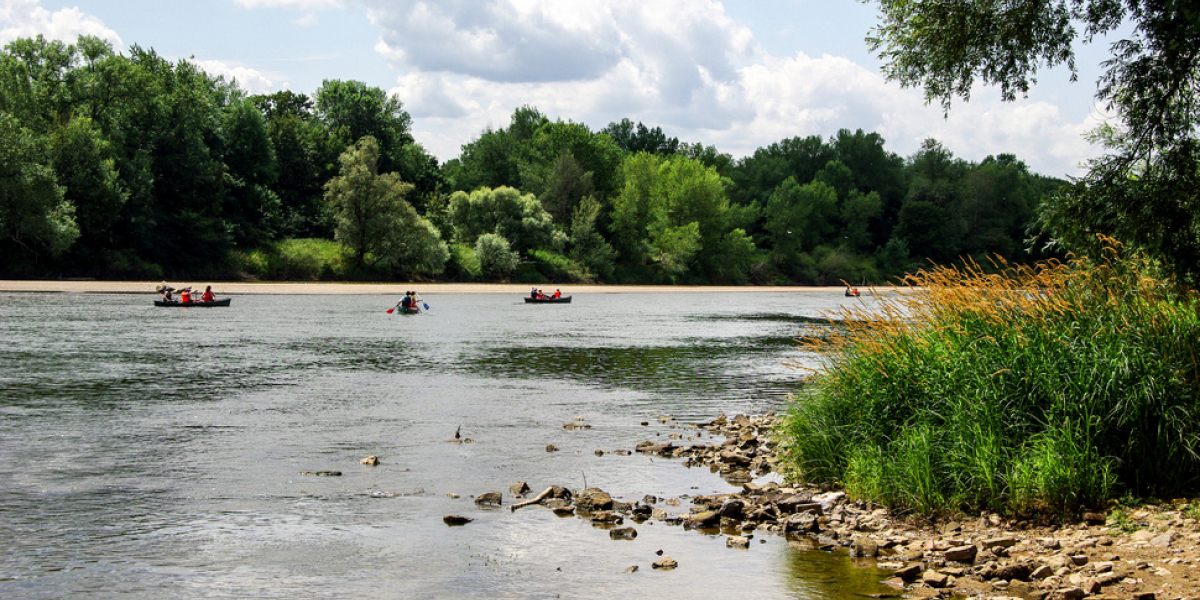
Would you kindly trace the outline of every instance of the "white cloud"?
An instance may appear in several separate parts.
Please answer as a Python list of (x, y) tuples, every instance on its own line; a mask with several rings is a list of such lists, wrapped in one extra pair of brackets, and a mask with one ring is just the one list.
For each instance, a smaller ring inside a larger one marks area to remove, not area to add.
[[(223, 76), (228, 81), (236, 81), (240, 88), (251, 94), (268, 93), (279, 89), (272, 76), (250, 68), (217, 60), (201, 60), (191, 59), (189, 60), (211, 75), (216, 76)], [(286, 87), (286, 83), (282, 87)]]
[(1012, 152), (1036, 170), (1053, 175), (1076, 174), (1079, 161), (1096, 153), (1079, 134), (1092, 126), (1087, 122), (1067, 122), (1053, 104), (1029, 100), (1005, 104), (987, 90), (978, 90), (972, 103), (957, 103), (945, 119), (939, 106), (926, 106), (920, 93), (885, 81), (880, 74), (839, 56), (772, 57), (756, 45), (752, 32), (730, 19), (719, 2), (688, 0), (442, 0), (360, 0), (381, 35), (375, 49), (403, 73), (394, 89), (414, 118), (414, 133), (427, 149), (444, 160), (458, 155), (461, 147), (488, 127), (506, 127), (514, 109), (530, 104), (550, 117), (585, 123), (594, 130), (625, 117), (641, 121), (688, 142), (699, 142), (740, 157), (785, 137), (816, 135), (827, 137), (844, 128), (881, 133), (889, 150), (910, 155), (926, 137), (935, 137), (959, 157), (977, 161), (992, 153)]
[(344, 7), (345, 3), (341, 0), (233, 0), (236, 4), (244, 8), (254, 9), (255, 8), (283, 8), (309, 11), (338, 8)]
[(78, 8), (66, 8), (53, 12), (43, 9), (37, 0), (0, 0), (0, 44), (5, 44), (19, 38), (34, 37), (40, 34), (48, 38), (74, 43), (80, 35), (91, 35), (111, 42), (118, 51), (122, 50), (123, 42), (116, 32), (105, 26), (101, 20), (93, 16), (82, 13)]

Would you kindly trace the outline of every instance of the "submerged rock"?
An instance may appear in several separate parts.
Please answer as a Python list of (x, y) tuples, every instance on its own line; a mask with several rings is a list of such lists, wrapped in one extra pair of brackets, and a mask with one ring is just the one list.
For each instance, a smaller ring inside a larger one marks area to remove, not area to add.
[(499, 492), (487, 492), (476, 497), (475, 502), (478, 505), (487, 505), (498, 506), (502, 504), (502, 494)]
[(675, 568), (678, 566), (678, 562), (669, 556), (664, 556), (658, 560), (657, 560), (652, 563), (652, 568), (663, 570), (670, 570)]

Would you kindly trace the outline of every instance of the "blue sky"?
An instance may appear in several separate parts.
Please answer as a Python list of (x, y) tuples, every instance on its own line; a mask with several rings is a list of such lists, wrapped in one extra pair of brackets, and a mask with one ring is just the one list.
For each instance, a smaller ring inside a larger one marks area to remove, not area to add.
[(1058, 176), (1081, 174), (1080, 162), (1099, 153), (1081, 134), (1110, 118), (1093, 99), (1099, 62), (1105, 58), (1106, 43), (1079, 48), (1080, 81), (1071, 84), (1064, 69), (1044, 70), (1029, 98), (1003, 104), (994, 90), (979, 88), (968, 102), (956, 102), (947, 118), (939, 106), (925, 106), (921, 93), (884, 80), (863, 39), (875, 22), (875, 7), (851, 0), (204, 0), (0, 0), (0, 43), (38, 34), (72, 42), (81, 33), (107, 38), (120, 53), (136, 43), (170, 59), (190, 58), (211, 73), (233, 78), (251, 94), (285, 89), (312, 94), (325, 79), (355, 79), (396, 94), (412, 116), (416, 140), (444, 162), (488, 127), (506, 127), (514, 109), (530, 104), (552, 118), (584, 123), (595, 131), (622, 118), (640, 121), (690, 143), (700, 142), (739, 158), (789, 136), (830, 135), (843, 128), (880, 132), (889, 150), (908, 156), (928, 137), (936, 138), (959, 157), (974, 160), (1004, 152), (1013, 153), (1040, 173)]

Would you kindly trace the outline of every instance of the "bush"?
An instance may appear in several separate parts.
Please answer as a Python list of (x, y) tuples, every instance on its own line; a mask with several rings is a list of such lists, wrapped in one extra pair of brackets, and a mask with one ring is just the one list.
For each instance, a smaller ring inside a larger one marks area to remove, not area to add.
[(468, 245), (455, 243), (449, 245), (450, 257), (446, 266), (447, 275), (464, 279), (478, 279), (482, 274), (482, 269), (474, 248)]
[(547, 281), (574, 282), (589, 282), (594, 278), (583, 266), (566, 256), (547, 250), (534, 250), (530, 254), (537, 271), (541, 275), (540, 280)]
[(1042, 510), (1061, 514), (1104, 502), (1118, 492), (1175, 497), (1200, 489), (1200, 309), (1196, 296), (1152, 275), (1153, 267), (1111, 242), (1102, 260), (1011, 266), (998, 259), (995, 273), (986, 274), (976, 266), (935, 268), (906, 278), (914, 291), (886, 298), (873, 310), (852, 307), (832, 317), (841, 323), (833, 336), (811, 342), (826, 367), (806, 393), (794, 397), (781, 432), (789, 470), (812, 483), (843, 483), (852, 493), (893, 507), (924, 512), (989, 509), (1019, 514)]
[(333, 240), (300, 238), (286, 240), (258, 249), (234, 254), (234, 262), (237, 269), (258, 278), (276, 280), (321, 280), (344, 279), (348, 274), (350, 263), (350, 252)]
[(519, 258), (516, 252), (512, 251), (509, 242), (503, 237), (493, 233), (480, 235), (476, 242), (475, 249), (482, 273), (488, 276), (505, 277), (512, 273), (517, 267)]

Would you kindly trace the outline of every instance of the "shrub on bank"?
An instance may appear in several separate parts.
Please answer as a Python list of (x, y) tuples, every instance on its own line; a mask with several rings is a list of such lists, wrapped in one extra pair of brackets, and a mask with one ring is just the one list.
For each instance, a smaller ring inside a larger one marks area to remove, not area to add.
[(1037, 511), (1063, 513), (1105, 501), (1118, 492), (1172, 497), (1196, 493), (1200, 486), (1200, 309), (1195, 296), (1151, 275), (1153, 270), (1142, 257), (1127, 255), (1113, 242), (1099, 262), (1076, 260), (1030, 266), (996, 265), (1000, 273), (987, 274), (977, 267), (935, 268), (906, 278), (913, 291), (883, 299), (878, 305), (844, 310), (835, 336), (811, 342), (825, 363), (804, 394), (793, 397), (782, 431), (788, 467), (806, 482), (842, 484), (853, 494), (893, 507), (926, 513), (987, 509), (1019, 514)]
[(260, 279), (313, 281), (342, 279), (346, 277), (349, 264), (349, 252), (335, 241), (316, 238), (297, 238), (284, 240), (266, 247), (239, 254), (234, 258), (237, 268)]

